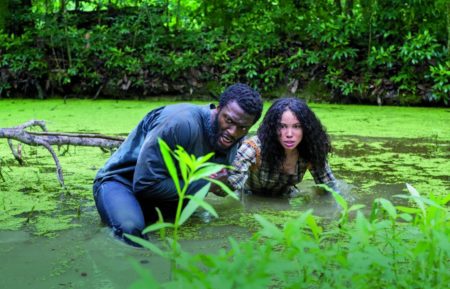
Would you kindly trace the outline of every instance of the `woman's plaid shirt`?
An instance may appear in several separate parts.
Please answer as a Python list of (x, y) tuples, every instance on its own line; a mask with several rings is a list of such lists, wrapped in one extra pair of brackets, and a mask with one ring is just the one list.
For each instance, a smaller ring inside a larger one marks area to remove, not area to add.
[(308, 168), (316, 184), (326, 184), (334, 189), (336, 181), (330, 168), (327, 162), (323, 167), (317, 168), (313, 167), (301, 157), (299, 158), (296, 169), (296, 174), (291, 175), (284, 173), (281, 169), (275, 170), (269, 174), (269, 168), (260, 161), (261, 144), (259, 139), (256, 135), (244, 141), (238, 150), (236, 157), (233, 162), (234, 170), (229, 172), (228, 181), (229, 185), (237, 192), (241, 192), (244, 190), (249, 190), (254, 193), (273, 196), (280, 195), (288, 193), (291, 188), (302, 181), (306, 171)]

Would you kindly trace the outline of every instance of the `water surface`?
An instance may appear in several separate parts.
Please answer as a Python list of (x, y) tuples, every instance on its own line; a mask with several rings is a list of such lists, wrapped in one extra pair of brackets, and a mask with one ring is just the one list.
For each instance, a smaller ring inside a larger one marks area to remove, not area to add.
[[(115, 240), (107, 228), (101, 225), (92, 198), (91, 185), (94, 175), (110, 155), (95, 148), (73, 147), (56, 148), (64, 171), (66, 188), (61, 188), (56, 180), (54, 164), (48, 152), (42, 148), (23, 145), (22, 150), (26, 163), (23, 167), (13, 159), (5, 140), (0, 140), (0, 162), (3, 179), (0, 177), (0, 255), (3, 261), (0, 266), (0, 288), (126, 288), (138, 277), (129, 260), (134, 260), (152, 272), (158, 280), (168, 279), (168, 263), (145, 250), (133, 248)], [(448, 109), (405, 108), (325, 105), (312, 105), (328, 130), (333, 141), (334, 151), (329, 160), (342, 192), (349, 198), (351, 204), (357, 203), (366, 204), (365, 211), (369, 210), (373, 199), (382, 197), (397, 203), (395, 195), (407, 193), (405, 183), (410, 183), (423, 194), (448, 194), (450, 183), (449, 175), (450, 169), (450, 114)], [(312, 209), (323, 226), (337, 218), (339, 213), (332, 198), (316, 187), (309, 173), (298, 187), (301, 194), (294, 199), (247, 196), (240, 202), (211, 195), (207, 199), (218, 210), (219, 218), (215, 219), (200, 212), (181, 229), (182, 244), (186, 250), (194, 252), (215, 251), (228, 246), (228, 236), (243, 241), (258, 229), (258, 225), (253, 216), (257, 212), (281, 227), (288, 219), (297, 217), (304, 210)], [(50, 131), (97, 132), (114, 135), (126, 135), (147, 111), (162, 104), (153, 102), (78, 101), (70, 100), (66, 103), (58, 100), (42, 101), (0, 100), (0, 128), (17, 125), (31, 119), (45, 119)], [(152, 241), (158, 243), (158, 236), (152, 235)]]

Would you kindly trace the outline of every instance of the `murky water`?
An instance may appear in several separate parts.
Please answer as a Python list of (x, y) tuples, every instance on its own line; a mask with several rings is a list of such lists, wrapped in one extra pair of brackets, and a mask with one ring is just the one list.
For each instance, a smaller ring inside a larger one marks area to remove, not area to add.
[[(100, 225), (95, 210), (82, 213), (82, 218), (78, 220), (79, 227), (59, 232), (57, 236), (52, 238), (35, 236), (23, 231), (0, 231), (0, 255), (4, 261), (0, 263), (0, 288), (126, 288), (138, 277), (131, 264), (131, 260), (135, 260), (150, 271), (158, 280), (168, 280), (169, 263), (143, 249), (136, 249), (114, 239), (107, 228)], [(216, 219), (200, 211), (190, 223), (186, 239), (182, 242), (184, 249), (193, 252), (210, 252), (227, 247), (229, 236), (239, 240), (249, 237), (255, 226), (248, 228), (242, 218), (249, 220), (256, 213), (275, 216), (278, 214), (283, 216), (283, 212), (298, 212), (312, 208), (321, 217), (331, 219), (337, 218), (338, 214), (335, 204), (330, 196), (317, 194), (312, 181), (299, 185), (303, 196), (292, 199), (282, 199), (247, 196), (240, 202), (230, 199), (223, 200), (216, 197), (208, 197), (210, 202), (217, 208), (218, 214), (231, 221), (228, 225), (222, 218)], [(359, 198), (360, 202), (367, 203), (369, 198), (365, 199)], [(352, 185), (346, 188), (351, 191)], [(158, 243), (155, 236), (152, 238)]]
[(107, 229), (95, 225), (84, 224), (80, 228), (67, 230), (59, 234), (57, 238), (36, 237), (23, 232), (5, 231), (0, 233), (0, 254), (3, 261), (0, 266), (1, 273), (0, 288), (125, 288), (138, 277), (131, 267), (130, 258), (134, 259), (150, 269), (161, 278), (167, 278), (167, 271), (164, 266), (165, 261), (151, 256), (148, 252), (124, 245), (110, 237)]
[[(90, 185), (76, 184), (74, 188), (85, 192), (83, 198), (76, 194), (65, 193), (52, 200), (57, 204), (50, 213), (32, 208), (29, 212), (18, 214), (14, 217), (30, 220), (30, 226), (25, 225), (19, 230), (0, 230), (0, 255), (2, 259), (0, 266), (0, 288), (125, 288), (138, 278), (131, 264), (131, 260), (135, 260), (153, 273), (158, 280), (168, 279), (169, 266), (167, 262), (145, 250), (133, 248), (115, 240), (110, 234), (108, 229), (101, 225), (96, 211), (90, 198)], [(340, 189), (352, 204), (356, 203), (365, 204), (368, 211), (373, 200), (380, 197), (398, 202), (394, 195), (406, 193), (405, 182), (410, 182), (422, 191), (429, 189), (436, 193), (448, 192), (450, 185), (448, 160), (450, 156), (449, 143), (431, 139), (409, 139), (365, 138), (350, 136), (334, 137), (335, 153), (330, 159), (335, 174), (339, 181)], [(334, 200), (328, 195), (321, 193), (309, 177), (298, 185), (301, 194), (295, 198), (266, 198), (252, 195), (246, 196), (240, 201), (208, 195), (208, 200), (218, 212), (220, 217), (216, 219), (200, 211), (181, 231), (182, 244), (186, 250), (208, 252), (227, 247), (229, 236), (241, 241), (247, 238), (259, 227), (252, 214), (262, 214), (272, 222), (281, 225), (289, 218), (295, 217), (302, 211), (310, 209), (322, 220), (332, 221), (339, 216)], [(33, 232), (31, 224), (42, 216), (57, 217), (62, 214), (69, 214), (72, 228), (63, 230), (49, 229), (51, 234), (36, 236)], [(21, 195), (27, 196), (39, 193), (43, 188), (25, 183), (17, 189)], [(54, 178), (52, 167), (44, 164), (36, 173), (43, 177), (47, 173), (50, 179)], [(88, 184), (92, 172), (88, 172), (80, 181)], [(84, 152), (74, 151), (73, 156)], [(158, 243), (156, 236), (152, 236), (153, 241)], [(67, 175), (70, 183), (70, 171)], [(3, 198), (4, 208), (6, 202)]]

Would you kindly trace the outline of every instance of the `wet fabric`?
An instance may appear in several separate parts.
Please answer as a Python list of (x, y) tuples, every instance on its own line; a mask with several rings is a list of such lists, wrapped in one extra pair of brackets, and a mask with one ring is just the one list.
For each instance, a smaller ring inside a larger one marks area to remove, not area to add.
[(336, 190), (336, 181), (331, 169), (327, 162), (321, 167), (314, 167), (300, 156), (296, 166), (296, 174), (290, 174), (284, 173), (281, 169), (270, 171), (266, 163), (261, 162), (261, 142), (257, 136), (253, 136), (243, 142), (237, 153), (236, 157), (233, 162), (234, 170), (230, 171), (228, 181), (232, 188), (238, 192), (245, 190), (249, 190), (253, 193), (272, 196), (285, 195), (291, 195), (295, 185), (301, 182), (307, 170), (309, 170), (316, 184), (325, 184)]
[[(94, 181), (94, 195), (98, 210), (104, 222), (113, 228), (116, 235), (120, 236), (124, 233), (139, 235), (145, 225), (154, 220), (155, 206), (169, 207), (178, 200), (176, 188), (167, 170), (159, 148), (158, 138), (162, 139), (173, 149), (180, 145), (190, 154), (199, 157), (215, 151), (215, 144), (213, 124), (211, 113), (212, 105), (202, 106), (187, 104), (176, 104), (162, 107), (149, 112), (132, 131), (118, 149), (98, 172)], [(210, 161), (223, 164), (230, 164), (237, 150), (237, 144), (225, 153), (217, 151)], [(188, 186), (187, 194), (194, 194), (208, 182), (199, 179)], [(166, 213), (170, 215), (171, 210), (167, 208)]]

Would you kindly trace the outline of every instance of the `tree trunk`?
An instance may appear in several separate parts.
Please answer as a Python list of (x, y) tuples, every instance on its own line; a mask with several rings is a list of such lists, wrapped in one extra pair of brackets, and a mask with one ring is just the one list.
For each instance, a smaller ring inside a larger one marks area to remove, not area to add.
[(345, 11), (346, 15), (351, 16), (353, 15), (353, 0), (346, 0), (345, 7)]
[(66, 11), (66, 7), (65, 3), (66, 4), (65, 0), (60, 0), (60, 9), (59, 13), (62, 14), (64, 14)]
[(447, 27), (448, 37), (447, 42), (448, 54), (450, 57), (450, 0), (447, 4)]
[(338, 15), (342, 13), (342, 9), (341, 0), (334, 0), (334, 4), (337, 11)]
[[(16, 35), (22, 35), (24, 32), (26, 27), (33, 27), (33, 19), (27, 17), (31, 12), (32, 4), (32, 0), (20, 0), (18, 4), (17, 2), (14, 7), (10, 8), (8, 17), (9, 21), (4, 23), (6, 32), (12, 33)], [(6, 0), (7, 3), (11, 0)]]
[[(22, 157), (18, 150), (16, 151), (11, 141), (12, 139), (32, 146), (42, 146), (46, 148), (53, 157), (56, 167), (57, 178), (62, 186), (64, 186), (64, 180), (61, 166), (58, 158), (51, 145), (66, 145), (89, 146), (111, 149), (119, 147), (124, 139), (120, 137), (116, 137), (97, 134), (79, 134), (71, 133), (47, 132), (46, 126), (44, 121), (32, 120), (21, 125), (10, 128), (0, 128), (0, 138), (8, 138), (8, 143), (15, 158), (21, 165), (23, 162)], [(45, 132), (31, 132), (24, 130), (27, 128), (32, 126), (39, 126)]]
[(9, 16), (9, 0), (0, 0), (0, 31), (2, 30), (4, 31), (6, 27), (7, 19)]

